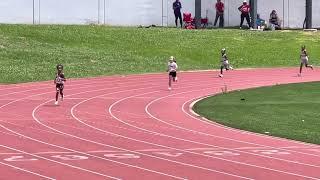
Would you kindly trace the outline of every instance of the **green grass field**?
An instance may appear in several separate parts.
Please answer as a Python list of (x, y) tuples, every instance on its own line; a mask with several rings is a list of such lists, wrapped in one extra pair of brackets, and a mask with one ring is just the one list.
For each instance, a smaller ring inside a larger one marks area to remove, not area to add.
[[(224, 125), (244, 130), (265, 134), (265, 132), (269, 132), (269, 135), (318, 144), (320, 144), (320, 115), (319, 111), (320, 99), (320, 82), (315, 82), (313, 83), (308, 83), (284, 85), (260, 88), (241, 91), (237, 91), (208, 98), (199, 102), (194, 106), (194, 110), (201, 115)], [(240, 99), (245, 99), (244, 101)]]
[(298, 31), (253, 32), (245, 30), (184, 30), (172, 28), (149, 28), (90, 26), (78, 26), (44, 25), (37, 26), (29, 25), (0, 25), (0, 83), (11, 83), (46, 80), (53, 79), (55, 71), (55, 64), (60, 63), (65, 64), (65, 72), (67, 77), (86, 77), (119, 74), (125, 74), (155, 72), (161, 72), (165, 70), (168, 57), (172, 55), (176, 56), (181, 70), (210, 69), (217, 68), (220, 60), (220, 48), (226, 47), (232, 64), (237, 68), (244, 67), (296, 66), (299, 62), (299, 50), (301, 45), (306, 44), (311, 56), (310, 60), (314, 64), (320, 64), (320, 33), (306, 33)]

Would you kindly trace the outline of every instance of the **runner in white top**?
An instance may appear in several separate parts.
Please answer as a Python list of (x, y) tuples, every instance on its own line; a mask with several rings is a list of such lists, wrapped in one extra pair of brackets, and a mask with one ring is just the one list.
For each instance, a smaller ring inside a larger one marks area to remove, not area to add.
[(172, 89), (171, 86), (171, 82), (174, 81), (174, 82), (176, 81), (177, 73), (178, 65), (174, 62), (175, 60), (176, 59), (172, 56), (171, 56), (168, 63), (168, 67), (167, 72), (169, 72), (169, 88), (167, 89), (171, 90)]
[(303, 65), (305, 65), (306, 68), (311, 68), (313, 71), (313, 67), (312, 65), (308, 65), (308, 61), (309, 59), (306, 48), (307, 47), (303, 46), (301, 48), (300, 61), (301, 59), (300, 70), (298, 76), (301, 76), (302, 70)]
[(229, 63), (229, 61), (226, 53), (226, 49), (224, 47), (221, 51), (221, 61), (220, 72), (219, 77), (223, 77), (223, 69), (229, 70), (233, 70), (233, 68)]

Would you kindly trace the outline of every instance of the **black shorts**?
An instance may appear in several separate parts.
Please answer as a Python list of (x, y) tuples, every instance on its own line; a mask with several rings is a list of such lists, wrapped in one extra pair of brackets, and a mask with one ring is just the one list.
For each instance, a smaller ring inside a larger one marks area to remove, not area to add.
[(56, 84), (56, 90), (59, 91), (63, 91), (64, 87), (64, 84)]
[(182, 15), (180, 11), (174, 11), (175, 18), (179, 18), (182, 19)]
[(170, 71), (169, 76), (176, 77), (176, 72), (171, 72)]

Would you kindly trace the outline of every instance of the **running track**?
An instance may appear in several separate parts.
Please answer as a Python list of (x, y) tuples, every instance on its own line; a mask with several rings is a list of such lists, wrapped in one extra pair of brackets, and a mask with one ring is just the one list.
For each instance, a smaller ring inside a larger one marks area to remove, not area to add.
[(117, 76), (100, 78), (78, 79), (71, 79), (67, 82), (65, 90), (65, 100), (58, 106), (53, 106), (55, 90), (52, 81), (45, 82), (0, 86), (0, 130), (1, 134), (0, 153), (0, 179), (22, 179), (26, 180), (37, 179), (136, 179), (140, 180), (175, 179), (221, 180), (240, 179), (320, 179), (320, 146), (256, 134), (228, 128), (205, 120), (198, 117), (189, 110), (193, 102), (202, 97), (219, 93), (226, 84), (228, 90), (233, 90), (278, 84), (313, 81), (320, 81), (320, 70), (309, 71), (305, 70), (302, 77), (297, 77), (297, 69), (264, 69), (236, 70), (227, 72), (224, 78), (217, 78), (217, 72), (189, 72), (179, 73), (179, 82), (175, 83), (172, 91), (167, 91), (167, 74), (134, 75), (123, 77)]

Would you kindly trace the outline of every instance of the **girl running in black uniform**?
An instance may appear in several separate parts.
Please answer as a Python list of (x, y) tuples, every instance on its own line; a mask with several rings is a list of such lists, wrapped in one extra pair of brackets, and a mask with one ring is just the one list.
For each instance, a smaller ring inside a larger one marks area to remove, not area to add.
[(63, 66), (59, 64), (59, 65), (56, 66), (57, 69), (57, 73), (55, 78), (54, 83), (56, 86), (56, 98), (55, 105), (58, 105), (58, 98), (60, 92), (61, 98), (62, 101), (64, 96), (63, 91), (64, 87), (64, 83), (66, 80), (66, 79), (63, 72)]

